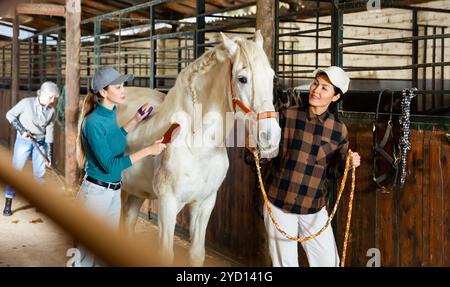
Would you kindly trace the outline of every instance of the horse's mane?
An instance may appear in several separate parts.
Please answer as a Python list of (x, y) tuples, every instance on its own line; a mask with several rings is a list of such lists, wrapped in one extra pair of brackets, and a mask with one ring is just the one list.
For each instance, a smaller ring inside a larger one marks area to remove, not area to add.
[(176, 84), (180, 84), (185, 85), (183, 86), (189, 87), (190, 94), (194, 103), (198, 102), (197, 101), (197, 96), (196, 91), (194, 86), (195, 84), (195, 77), (199, 75), (207, 72), (216, 64), (219, 59), (217, 56), (219, 51), (217, 51), (224, 47), (217, 46), (204, 54), (189, 65), (181, 72), (178, 78), (183, 82), (178, 83), (178, 79)]
[(194, 85), (196, 76), (206, 73), (209, 70), (216, 64), (218, 60), (224, 61), (225, 57), (221, 58), (221, 55), (225, 52), (223, 45), (219, 45), (205, 53), (187, 66), (181, 71), (176, 79), (175, 85), (170, 89), (168, 93), (164, 98), (158, 109), (157, 113), (146, 124), (150, 126), (152, 131), (158, 134), (162, 132), (161, 128), (166, 128), (170, 121), (171, 111), (176, 103), (180, 100), (180, 96), (192, 98), (194, 104), (197, 100), (197, 96)]
[[(169, 121), (168, 112), (172, 109), (174, 104), (178, 101), (180, 96), (192, 98), (192, 105), (197, 104), (198, 99), (195, 87), (196, 83), (196, 77), (206, 73), (218, 63), (223, 63), (228, 59), (227, 52), (224, 44), (219, 44), (205, 53), (187, 66), (181, 71), (176, 80), (174, 87), (171, 88), (161, 104), (158, 112), (152, 120), (152, 126), (157, 129)], [(247, 60), (252, 62), (257, 58), (261, 59), (266, 58), (262, 61), (268, 61), (267, 57), (260, 57), (261, 51), (256, 50), (256, 45), (252, 45), (246, 40), (240, 37), (236, 37), (234, 40), (239, 46), (242, 53), (246, 55)], [(250, 55), (256, 55), (256, 57), (247, 57)]]
[[(207, 72), (218, 62), (224, 62), (226, 59), (226, 53), (224, 45), (220, 44), (205, 53), (181, 71), (179, 76), (175, 85), (180, 84), (189, 88), (194, 103), (198, 102), (197, 101), (197, 95), (194, 88), (195, 82), (195, 77), (199, 75), (203, 74)], [(247, 60), (253, 62), (257, 58), (268, 61), (267, 57), (261, 57), (261, 51), (256, 50), (256, 45), (250, 45), (248, 41), (241, 37), (237, 37), (233, 39), (239, 46), (242, 53), (246, 55)], [(249, 55), (258, 55), (258, 57), (249, 57)], [(178, 83), (179, 79), (182, 82)], [(270, 65), (269, 63), (266, 64)]]

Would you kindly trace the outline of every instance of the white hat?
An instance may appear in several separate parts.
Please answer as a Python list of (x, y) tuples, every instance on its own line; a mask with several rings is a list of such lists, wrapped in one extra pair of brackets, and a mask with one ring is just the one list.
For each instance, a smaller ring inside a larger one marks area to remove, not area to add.
[(319, 73), (323, 72), (327, 75), (331, 83), (342, 91), (343, 95), (344, 94), (348, 91), (350, 80), (343, 69), (339, 67), (335, 66), (331, 66), (323, 69), (316, 69), (313, 73), (314, 77), (315, 76)]
[(43, 83), (42, 84), (37, 92), (38, 97), (39, 96), (44, 95), (54, 96), (58, 97), (59, 95), (59, 90), (58, 85), (51, 81), (47, 81)]

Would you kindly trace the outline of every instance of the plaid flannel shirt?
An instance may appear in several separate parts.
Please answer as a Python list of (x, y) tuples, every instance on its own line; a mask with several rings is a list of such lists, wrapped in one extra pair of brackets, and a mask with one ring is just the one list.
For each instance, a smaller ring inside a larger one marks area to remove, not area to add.
[(279, 154), (273, 163), (274, 167), (268, 175), (266, 184), (269, 200), (276, 206), (289, 213), (304, 214), (311, 214), (317, 212), (328, 203), (329, 194), (324, 183), (327, 178), (337, 178), (342, 176), (348, 148), (348, 134), (346, 126), (340, 121), (335, 119), (334, 115), (328, 112), (318, 116), (310, 113), (308, 107), (295, 107), (280, 112), (280, 125), (282, 129), (282, 135)]

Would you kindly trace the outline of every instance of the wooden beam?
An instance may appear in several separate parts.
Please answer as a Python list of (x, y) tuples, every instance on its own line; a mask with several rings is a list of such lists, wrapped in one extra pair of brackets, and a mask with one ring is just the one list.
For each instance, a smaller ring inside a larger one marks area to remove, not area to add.
[[(39, 31), (42, 31), (48, 29), (52, 27), (65, 26), (65, 21), (63, 18), (55, 17), (52, 18), (39, 15), (33, 15), (33, 20), (28, 24), (27, 25), (28, 27), (33, 28)], [(81, 29), (81, 31), (84, 35), (88, 35), (92, 33), (92, 29), (88, 29), (88, 25), (84, 25)], [(20, 19), (22, 19), (23, 15), (22, 16), (21, 14)]]
[(161, 8), (172, 10), (181, 14), (185, 16), (186, 17), (195, 15), (195, 9), (181, 5), (178, 3), (170, 2), (162, 5), (161, 4)]
[(274, 54), (275, 25), (275, 5), (276, 1), (272, 0), (258, 0), (256, 4), (257, 8), (256, 17), (256, 30), (260, 30), (263, 37), (264, 43), (264, 50), (270, 62), (273, 64)]
[(8, 19), (13, 19), (14, 17), (14, 6), (9, 3), (4, 2), (6, 3), (0, 3), (0, 17)]
[[(12, 58), (13, 56), (12, 63), (12, 74), (11, 97), (11, 108), (16, 104), (18, 100), (19, 86), (20, 51), (19, 32), (19, 24), (20, 26), (18, 14), (14, 12), (13, 23), (13, 30), (12, 45), (13, 53)], [(16, 131), (14, 128), (10, 128), (10, 145), (11, 149), (14, 146)]]
[(54, 4), (30, 3), (22, 3), (17, 6), (16, 10), (18, 14), (31, 14), (36, 15), (57, 16), (64, 17), (65, 15), (65, 7), (61, 5)]
[[(107, 5), (100, 2), (92, 1), (87, 1), (83, 3), (83, 7), (88, 7), (97, 10), (103, 11), (100, 15), (115, 11), (125, 8), (129, 7), (130, 5), (123, 7), (123, 5), (118, 6), (120, 7), (109, 5)], [(131, 18), (146, 19), (148, 19), (148, 17), (141, 14), (136, 11), (137, 12), (133, 12), (127, 13), (127, 16)], [(118, 4), (117, 2), (114, 3)]]
[(69, 188), (75, 187), (77, 182), (78, 177), (76, 157), (76, 145), (79, 108), (78, 107), (80, 85), (79, 87), (80, 77), (80, 57), (81, 35), (80, 31), (81, 13), (81, 0), (66, 0), (66, 60), (65, 83), (66, 87), (65, 126), (65, 175), (66, 183)]
[[(194, 1), (190, 0), (192, 1), (187, 1), (179, 2), (178, 4), (181, 6), (187, 7), (193, 10), (194, 15), (196, 15), (196, 1)], [(205, 2), (205, 12), (209, 13), (212, 12), (220, 10), (215, 6), (211, 4)]]

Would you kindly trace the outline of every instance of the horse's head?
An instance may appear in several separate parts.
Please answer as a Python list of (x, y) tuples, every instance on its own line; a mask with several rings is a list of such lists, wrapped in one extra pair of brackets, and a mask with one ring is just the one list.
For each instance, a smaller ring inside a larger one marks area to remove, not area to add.
[(224, 47), (230, 60), (228, 80), (230, 109), (234, 112), (240, 111), (246, 114), (250, 113), (256, 116), (257, 124), (257, 135), (255, 140), (262, 157), (273, 157), (277, 155), (281, 134), (281, 130), (277, 120), (277, 115), (273, 103), (273, 82), (274, 72), (263, 49), (263, 38), (258, 30), (254, 36), (254, 40), (248, 40), (241, 38), (231, 39), (221, 33)]

